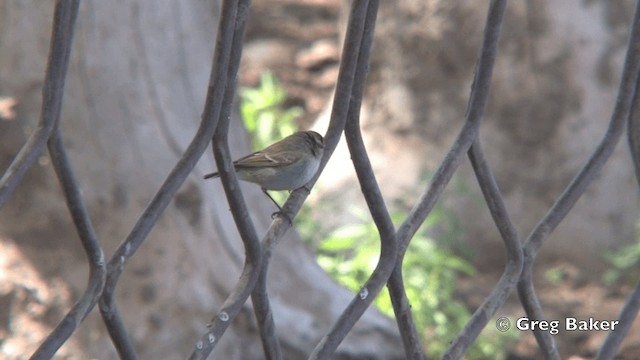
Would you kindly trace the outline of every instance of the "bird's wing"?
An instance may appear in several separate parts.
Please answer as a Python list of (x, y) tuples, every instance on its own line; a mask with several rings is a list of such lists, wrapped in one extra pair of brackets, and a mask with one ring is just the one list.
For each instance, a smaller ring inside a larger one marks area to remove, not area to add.
[(299, 156), (298, 152), (292, 151), (281, 151), (277, 154), (267, 154), (263, 151), (259, 151), (238, 159), (234, 163), (236, 168), (265, 167), (277, 167), (289, 165), (297, 160)]

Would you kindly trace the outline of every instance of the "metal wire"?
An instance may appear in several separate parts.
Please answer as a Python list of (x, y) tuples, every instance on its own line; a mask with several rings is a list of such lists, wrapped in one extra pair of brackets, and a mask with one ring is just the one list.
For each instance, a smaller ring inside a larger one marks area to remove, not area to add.
[(43, 97), (40, 120), (35, 130), (13, 160), (0, 179), (0, 208), (6, 203), (13, 191), (28, 169), (35, 161), (45, 145), (52, 131), (59, 123), (66, 76), (72, 44), (74, 29), (80, 1), (64, 1), (60, 0), (56, 2), (47, 68), (43, 88)]
[(378, 0), (371, 0), (366, 5), (363, 30), (361, 43), (359, 48), (356, 71), (348, 109), (345, 135), (351, 156), (362, 191), (373, 220), (377, 228), (380, 238), (380, 254), (377, 266), (360, 290), (310, 355), (309, 359), (327, 359), (333, 354), (338, 346), (372, 302), (384, 286), (392, 272), (396, 261), (397, 245), (395, 230), (378, 185), (366, 151), (360, 130), (360, 120), (359, 115), (369, 63), (369, 56), (372, 44), (375, 24), (379, 4)]
[[(501, 278), (443, 355), (444, 359), (459, 359), (469, 347), (516, 286), (524, 309), (531, 319), (544, 319), (533, 284), (532, 276), (537, 252), (551, 232), (555, 229), (606, 163), (628, 123), (629, 143), (640, 185), (640, 110), (638, 90), (640, 75), (640, 1), (637, 6), (617, 100), (608, 130), (590, 158), (549, 211), (527, 238), (525, 245), (521, 245), (477, 135), (485, 112), (506, 4), (506, 0), (491, 1), (464, 124), (429, 186), (400, 227), (395, 230), (383, 200), (360, 133), (359, 112), (366, 80), (379, 0), (354, 0), (352, 2), (329, 127), (325, 139), (325, 150), (319, 173), (306, 187), (311, 188), (333, 153), (343, 130), (366, 202), (379, 234), (381, 249), (378, 265), (361, 289), (310, 354), (309, 359), (329, 359), (381, 289), (387, 283), (407, 359), (424, 359), (423, 346), (412, 318), (411, 307), (405, 292), (401, 267), (404, 255), (413, 236), (424, 221), (467, 154), (489, 209), (507, 250), (507, 261)], [(231, 105), (236, 89), (236, 79), (242, 52), (242, 39), (251, 0), (223, 1), (208, 92), (200, 126), (192, 141), (133, 228), (105, 265), (103, 254), (66, 155), (59, 126), (66, 74), (79, 0), (57, 0), (53, 17), (54, 21), (39, 125), (15, 157), (0, 179), (0, 206), (5, 204), (15, 188), (46, 143), (72, 218), (87, 256), (90, 270), (87, 288), (72, 308), (32, 355), (31, 359), (49, 359), (65, 343), (98, 302), (103, 321), (121, 359), (137, 359), (137, 353), (118, 311), (115, 292), (125, 265), (140, 247), (212, 139), (214, 154), (234, 219), (244, 244), (246, 257), (242, 275), (212, 320), (206, 332), (196, 342), (189, 359), (207, 359), (245, 302), (251, 295), (266, 359), (283, 359), (269, 302), (266, 281), (269, 261), (279, 239), (284, 235), (308, 194), (304, 187), (293, 192), (283, 207), (283, 213), (275, 218), (263, 239), (259, 242), (231, 164), (227, 141)], [(598, 353), (598, 359), (613, 358), (623, 338), (627, 335), (631, 321), (621, 321), (621, 326), (609, 334)], [(618, 319), (634, 319), (640, 308), (640, 283), (629, 297)], [(547, 358), (560, 358), (555, 344), (548, 332), (534, 331), (539, 347)]]
[[(628, 120), (628, 140), (634, 165), (637, 183), (640, 185), (640, 93), (636, 85), (634, 100)], [(609, 333), (598, 353), (596, 359), (603, 360), (613, 358), (622, 341), (627, 335), (632, 325), (632, 321), (622, 321), (616, 330)], [(635, 319), (640, 309), (640, 283), (638, 283), (628, 298), (617, 319)], [(640, 75), (639, 73), (637, 83), (640, 83)]]
[[(245, 263), (240, 278), (221, 307), (218, 313), (212, 320), (208, 327), (208, 331), (197, 342), (189, 359), (206, 359), (213, 349), (252, 292), (260, 274), (262, 257), (262, 251), (256, 231), (243, 198), (240, 187), (231, 162), (227, 140), (230, 119), (231, 107), (236, 90), (236, 77), (240, 64), (243, 37), (250, 4), (250, 0), (240, 0), (237, 4), (235, 20), (228, 73), (224, 99), (217, 128), (213, 138), (213, 151), (221, 177), (224, 190), (228, 199), (231, 211), (242, 240), (245, 250)], [(223, 7), (232, 7), (231, 2), (224, 1)]]
[(404, 289), (402, 274), (402, 259), (413, 236), (432, 210), (443, 191), (462, 161), (465, 153), (470, 149), (476, 138), (484, 113), (488, 99), (492, 73), (497, 52), (500, 33), (507, 0), (495, 0), (490, 2), (483, 41), (478, 60), (467, 111), (466, 120), (457, 138), (433, 177), (430, 187), (423, 195), (398, 230), (397, 235), (400, 247), (399, 258), (396, 264), (396, 268), (389, 281), (389, 292), (393, 302), (396, 318), (404, 343), (407, 357), (415, 359), (424, 359), (419, 340), (414, 338), (417, 334)]
[[(640, 2), (638, 2), (631, 29), (629, 42), (616, 103), (608, 129), (602, 139), (585, 165), (578, 173), (542, 219), (531, 232), (526, 241), (523, 248), (525, 261), (521, 277), (518, 286), (518, 292), (523, 306), (530, 319), (545, 319), (533, 285), (533, 269), (537, 253), (543, 242), (560, 223), (565, 217), (598, 174), (613, 152), (624, 130), (624, 126), (630, 115), (632, 105), (638, 84), (638, 76), (640, 72)], [(539, 345), (548, 359), (560, 359), (553, 337), (550, 333), (535, 329), (534, 334)]]

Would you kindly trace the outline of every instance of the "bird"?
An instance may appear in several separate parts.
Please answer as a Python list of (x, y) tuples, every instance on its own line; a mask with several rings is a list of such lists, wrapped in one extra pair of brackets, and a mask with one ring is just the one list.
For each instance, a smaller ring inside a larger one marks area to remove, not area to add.
[[(299, 131), (265, 148), (235, 160), (233, 164), (239, 179), (259, 185), (261, 189), (282, 212), (281, 206), (269, 195), (268, 190), (280, 191), (285, 190), (291, 191), (302, 187), (310, 181), (318, 170), (324, 152), (324, 139), (320, 134), (314, 131)], [(219, 177), (219, 172), (205, 174), (204, 179), (209, 179)]]

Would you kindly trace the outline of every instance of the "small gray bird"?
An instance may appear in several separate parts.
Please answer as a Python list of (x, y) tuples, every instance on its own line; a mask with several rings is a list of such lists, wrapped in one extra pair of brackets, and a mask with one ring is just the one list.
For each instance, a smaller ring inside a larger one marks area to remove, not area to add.
[[(266, 190), (293, 190), (301, 187), (310, 181), (317, 171), (323, 154), (324, 146), (324, 141), (321, 135), (313, 131), (299, 131), (271, 145), (266, 148), (243, 157), (233, 162), (234, 167), (239, 179), (257, 184), (261, 187), (263, 191), (274, 203), (281, 210), (279, 206)], [(204, 175), (205, 179), (220, 177), (219, 172)]]

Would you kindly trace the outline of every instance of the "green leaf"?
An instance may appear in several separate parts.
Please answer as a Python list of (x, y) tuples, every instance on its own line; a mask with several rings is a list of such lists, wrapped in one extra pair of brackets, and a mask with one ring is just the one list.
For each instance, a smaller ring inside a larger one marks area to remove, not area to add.
[(353, 248), (355, 242), (353, 238), (345, 237), (339, 237), (333, 236), (320, 243), (319, 250), (327, 252), (331, 251), (335, 251), (348, 250)]

